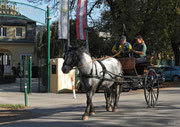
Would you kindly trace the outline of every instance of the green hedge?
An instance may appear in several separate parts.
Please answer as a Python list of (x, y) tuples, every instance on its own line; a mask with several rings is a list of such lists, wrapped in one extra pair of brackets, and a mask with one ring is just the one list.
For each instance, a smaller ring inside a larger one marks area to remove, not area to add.
[(0, 75), (0, 84), (4, 84), (16, 82), (16, 76), (10, 75)]

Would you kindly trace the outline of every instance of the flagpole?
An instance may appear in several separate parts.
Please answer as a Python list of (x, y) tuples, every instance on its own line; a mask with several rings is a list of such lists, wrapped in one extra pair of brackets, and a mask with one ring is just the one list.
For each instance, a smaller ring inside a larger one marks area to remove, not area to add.
[(48, 45), (47, 43), (48, 48), (48, 52), (47, 57), (48, 55), (47, 68), (47, 91), (49, 94), (50, 90), (50, 6), (47, 6), (47, 32), (48, 36), (47, 34), (48, 40)]
[(68, 21), (69, 19), (68, 24), (68, 38), (67, 42), (68, 40), (67, 44), (68, 42), (67, 47), (67, 51), (69, 49), (70, 45), (70, 23), (69, 14), (70, 16), (69, 11), (70, 13), (69, 8), (69, 0), (68, 1)]
[(87, 11), (88, 0), (86, 2), (86, 48), (89, 52), (89, 45), (88, 42), (89, 44), (88, 39), (88, 24)]

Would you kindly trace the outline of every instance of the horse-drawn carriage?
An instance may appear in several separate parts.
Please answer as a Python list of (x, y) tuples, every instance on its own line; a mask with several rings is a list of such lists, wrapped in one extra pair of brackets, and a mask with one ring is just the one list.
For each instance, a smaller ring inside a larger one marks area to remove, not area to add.
[(125, 82), (126, 80), (129, 85), (134, 88), (141, 86), (139, 87), (144, 88), (144, 94), (146, 102), (149, 107), (154, 107), (156, 104), (158, 99), (159, 93), (159, 80), (158, 76), (156, 72), (151, 66), (149, 62), (139, 64), (135, 64), (135, 58), (119, 58), (120, 63), (121, 62), (123, 69)]
[(87, 120), (89, 115), (94, 115), (94, 107), (92, 102), (92, 98), (97, 89), (101, 88), (102, 86), (104, 89), (105, 96), (106, 102), (106, 110), (116, 112), (118, 107), (118, 103), (123, 83), (128, 83), (132, 85), (137, 84), (141, 84), (144, 89), (144, 94), (146, 102), (149, 108), (150, 107), (155, 107), (156, 104), (158, 99), (159, 93), (159, 82), (158, 77), (155, 70), (150, 68), (149, 64), (145, 63), (137, 65), (135, 65), (135, 59), (133, 58), (124, 58), (116, 59), (112, 57), (106, 57), (98, 59), (93, 59), (87, 50), (83, 48), (71, 48), (66, 52), (62, 69), (63, 73), (67, 73), (74, 68), (78, 68), (80, 75), (80, 80), (86, 91), (87, 100), (87, 104), (84, 115), (82, 117), (83, 120)]

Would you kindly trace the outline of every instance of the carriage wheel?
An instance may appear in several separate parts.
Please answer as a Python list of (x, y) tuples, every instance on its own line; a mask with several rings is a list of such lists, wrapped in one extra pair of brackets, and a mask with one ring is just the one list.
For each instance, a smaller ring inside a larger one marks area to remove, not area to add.
[(154, 69), (150, 69), (150, 71), (149, 69), (145, 78), (144, 85), (144, 93), (146, 102), (148, 106), (148, 107), (152, 108), (155, 107), (158, 99), (159, 93), (159, 84), (158, 77), (155, 70)]

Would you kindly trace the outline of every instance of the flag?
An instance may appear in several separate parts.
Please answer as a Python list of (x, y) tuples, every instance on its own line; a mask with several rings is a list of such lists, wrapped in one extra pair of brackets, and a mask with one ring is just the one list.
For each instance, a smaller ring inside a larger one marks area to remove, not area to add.
[(58, 25), (59, 29), (59, 39), (68, 39), (68, 35), (69, 31), (68, 26), (69, 28), (69, 0), (60, 0), (59, 3), (60, 3), (59, 14), (59, 27)]
[(77, 10), (76, 17), (76, 29), (77, 39), (80, 40), (86, 40), (86, 32), (87, 18), (86, 19), (87, 15), (86, 17), (87, 13), (87, 0), (78, 0)]

